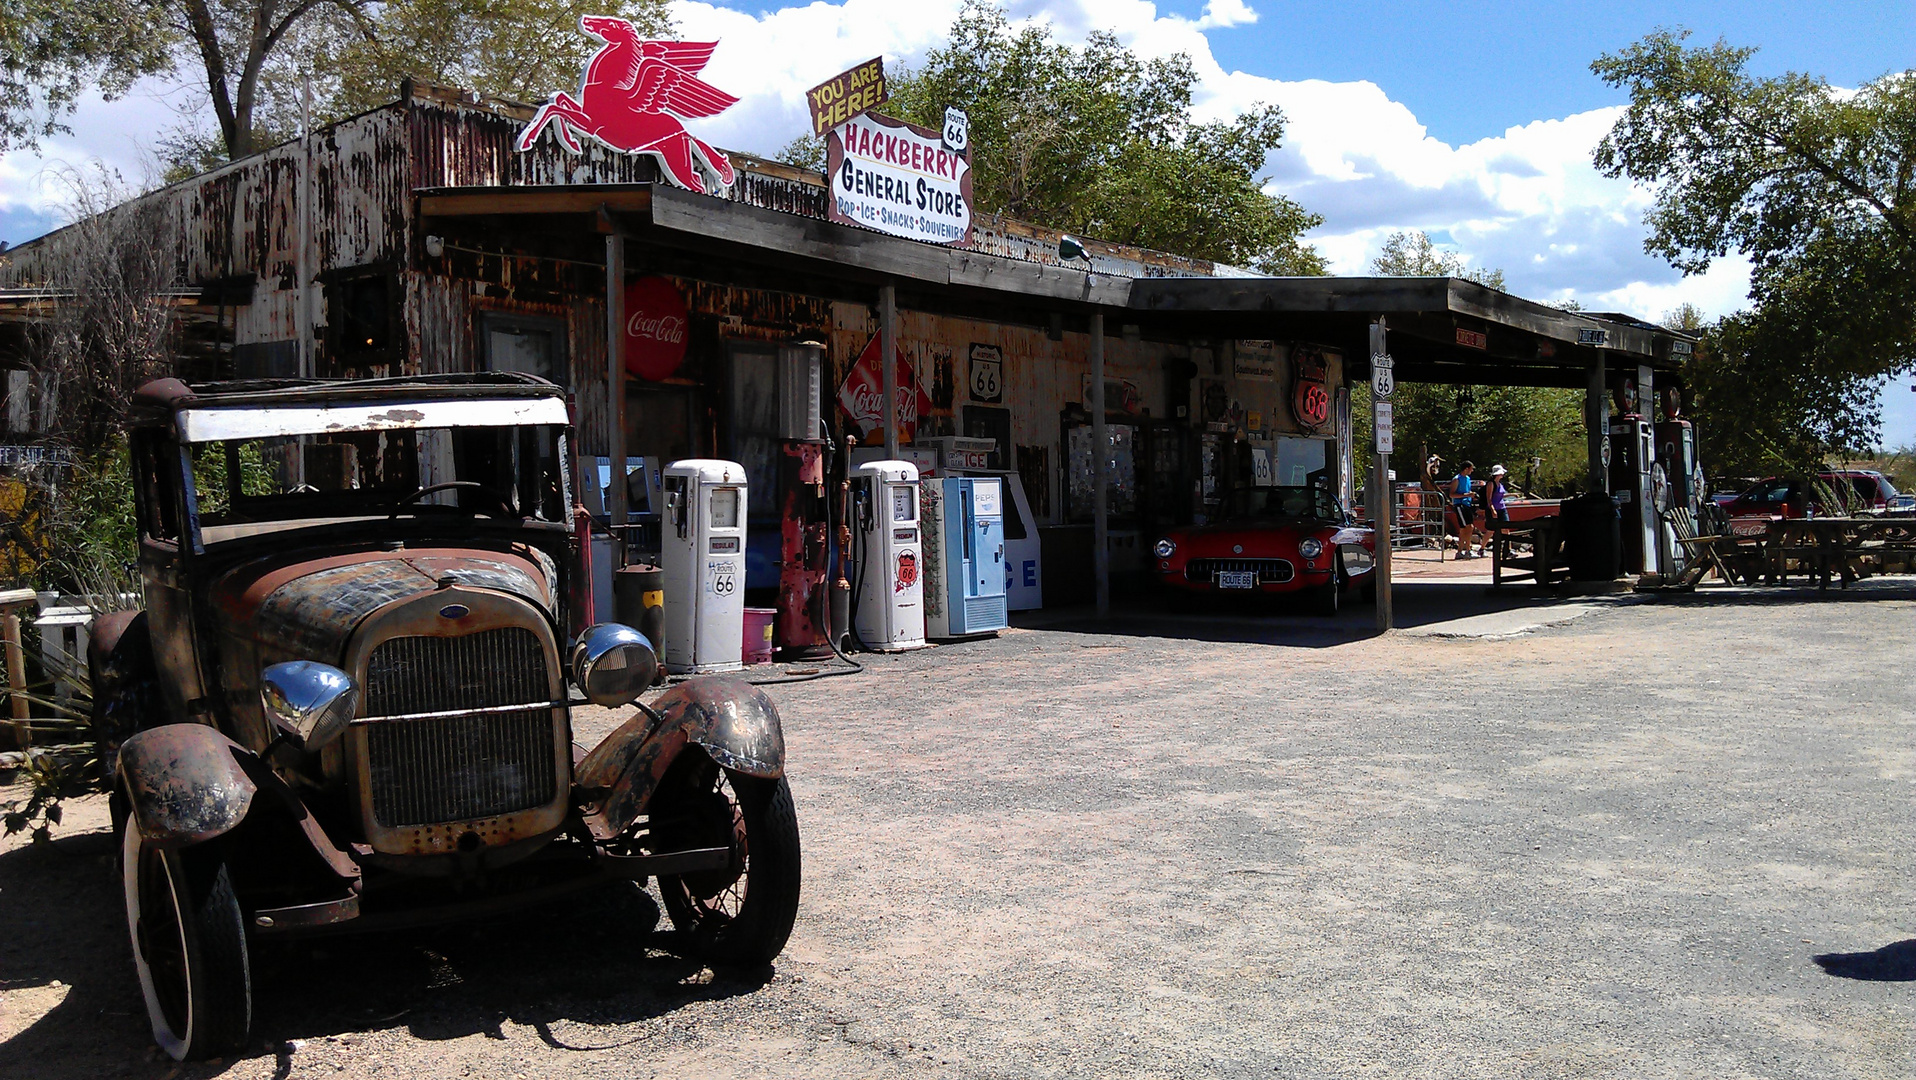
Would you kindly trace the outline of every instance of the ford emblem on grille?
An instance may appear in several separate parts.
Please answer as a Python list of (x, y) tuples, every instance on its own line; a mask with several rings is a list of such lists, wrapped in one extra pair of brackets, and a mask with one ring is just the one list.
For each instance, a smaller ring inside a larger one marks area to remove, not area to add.
[(449, 619), (461, 619), (469, 614), (470, 610), (467, 606), (460, 604), (450, 604), (439, 609), (440, 616)]

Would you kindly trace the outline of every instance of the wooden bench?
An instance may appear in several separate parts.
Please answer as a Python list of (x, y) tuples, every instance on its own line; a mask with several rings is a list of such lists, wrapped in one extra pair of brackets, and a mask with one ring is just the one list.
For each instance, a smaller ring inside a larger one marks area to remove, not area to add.
[[(1500, 587), (1507, 582), (1529, 581), (1546, 586), (1567, 577), (1569, 563), (1564, 548), (1561, 516), (1544, 516), (1516, 522), (1489, 522), (1487, 528), (1492, 539), (1493, 587)], [(1529, 554), (1517, 555), (1514, 549), (1517, 544), (1527, 544)]]

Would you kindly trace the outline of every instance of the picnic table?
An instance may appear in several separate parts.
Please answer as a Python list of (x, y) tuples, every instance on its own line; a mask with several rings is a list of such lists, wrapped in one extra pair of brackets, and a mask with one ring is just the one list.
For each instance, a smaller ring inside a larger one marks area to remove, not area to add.
[(1866, 574), (1865, 559), (1874, 559), (1879, 567), (1885, 556), (1916, 557), (1916, 516), (1872, 516), (1864, 517), (1778, 518), (1768, 521), (1765, 540), (1766, 578), (1771, 584), (1786, 584), (1792, 561), (1802, 573), (1817, 579), (1820, 589), (1827, 589), (1834, 573), (1843, 588)]

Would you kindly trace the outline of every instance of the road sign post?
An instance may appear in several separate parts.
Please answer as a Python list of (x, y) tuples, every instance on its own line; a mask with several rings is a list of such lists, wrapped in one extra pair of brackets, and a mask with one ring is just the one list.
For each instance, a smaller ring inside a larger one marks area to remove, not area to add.
[(1393, 360), (1386, 351), (1386, 324), (1381, 316), (1370, 325), (1370, 343), (1375, 454), (1371, 482), (1375, 554), (1373, 572), (1376, 576), (1375, 626), (1380, 630), (1389, 630), (1393, 625), (1391, 517), (1393, 513), (1392, 485), (1390, 481), (1389, 458), (1394, 442), (1392, 406), (1390, 401), (1395, 389)]

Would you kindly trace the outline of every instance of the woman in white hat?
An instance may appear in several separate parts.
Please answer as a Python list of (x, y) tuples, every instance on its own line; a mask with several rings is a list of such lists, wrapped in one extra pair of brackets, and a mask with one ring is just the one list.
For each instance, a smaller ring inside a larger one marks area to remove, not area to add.
[(1485, 487), (1486, 527), (1485, 531), (1487, 539), (1499, 525), (1509, 523), (1506, 501), (1507, 493), (1505, 481), (1508, 471), (1503, 465), (1497, 464), (1492, 467)]

